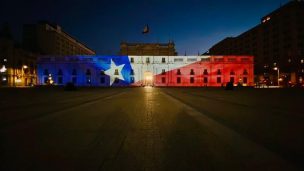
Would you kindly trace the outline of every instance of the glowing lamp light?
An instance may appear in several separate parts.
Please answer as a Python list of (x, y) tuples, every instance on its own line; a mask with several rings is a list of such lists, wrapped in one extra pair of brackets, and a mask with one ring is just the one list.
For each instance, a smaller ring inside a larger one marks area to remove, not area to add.
[(146, 76), (145, 79), (148, 81), (152, 81), (153, 77), (152, 79), (152, 76), (148, 75), (150, 76)]
[(2, 81), (7, 81), (7, 79), (8, 78), (4, 77), (3, 76)]
[(14, 81), (17, 83), (21, 83), (23, 81), (19, 78), (18, 78)]
[(27, 69), (29, 67), (27, 65), (23, 65), (23, 69)]
[(5, 66), (4, 64), (0, 70), (1, 73), (3, 73), (7, 71), (6, 67)]
[(278, 67), (275, 67), (272, 69), (277, 70), (278, 70)]

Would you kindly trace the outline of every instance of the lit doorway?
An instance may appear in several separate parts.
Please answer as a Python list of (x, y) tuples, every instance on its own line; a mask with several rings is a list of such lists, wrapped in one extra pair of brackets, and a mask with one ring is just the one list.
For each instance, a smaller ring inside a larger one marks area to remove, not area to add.
[(144, 73), (144, 86), (153, 86), (153, 76), (152, 72), (147, 71), (147, 72)]

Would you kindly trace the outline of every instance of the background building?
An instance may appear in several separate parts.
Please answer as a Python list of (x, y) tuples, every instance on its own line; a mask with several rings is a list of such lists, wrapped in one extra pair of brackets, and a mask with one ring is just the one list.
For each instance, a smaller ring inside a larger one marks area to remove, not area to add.
[(128, 43), (122, 42), (120, 45), (120, 55), (129, 55), (148, 56), (176, 56), (177, 54), (176, 50), (175, 49), (175, 45), (174, 43), (170, 41), (169, 43)]
[(8, 24), (4, 24), (0, 31), (0, 86), (28, 86), (36, 84), (36, 59), (37, 55), (33, 53), (24, 50), (14, 41), (9, 28)]
[(60, 26), (51, 24), (47, 22), (40, 22), (36, 24), (30, 24), (24, 25), (23, 32), (23, 47), (27, 50), (44, 55), (94, 55), (95, 52), (80, 42), (64, 31), (62, 29)]
[[(304, 16), (304, 1), (291, 1), (278, 9), (263, 17), (260, 24), (236, 37), (230, 37), (223, 40), (212, 47), (209, 51), (209, 55), (251, 55), (255, 56), (255, 73), (257, 76), (257, 80), (271, 80), (275, 85), (280, 80), (282, 84), (295, 83), (303, 83), (304, 65), (304, 24), (303, 20)], [(275, 68), (279, 71), (280, 79), (278, 77), (277, 71), (272, 70)]]
[(40, 85), (49, 84), (64, 85), (69, 82), (73, 82), (76, 86), (140, 86), (144, 85), (163, 86), (223, 86), (228, 82), (232, 82), (236, 85), (241, 84), (245, 86), (253, 86), (253, 56), (75, 56), (59, 57), (47, 56), (45, 57), (40, 57), (38, 61), (38, 81)]

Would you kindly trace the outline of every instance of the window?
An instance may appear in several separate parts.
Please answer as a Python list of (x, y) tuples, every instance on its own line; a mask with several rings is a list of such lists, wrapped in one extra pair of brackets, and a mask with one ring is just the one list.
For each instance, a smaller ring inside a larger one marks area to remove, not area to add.
[(150, 63), (150, 58), (146, 58), (146, 63)]
[(210, 60), (210, 58), (201, 58), (201, 62), (209, 62)]
[(164, 58), (162, 58), (162, 63), (165, 63), (166, 61), (166, 59)]
[(86, 77), (86, 82), (87, 84), (91, 84), (91, 77), (89, 76)]
[(119, 75), (118, 69), (115, 69), (114, 75)]
[(217, 75), (221, 75), (221, 70), (219, 68), (217, 71)]
[(243, 83), (246, 84), (247, 84), (247, 77), (243, 77)]
[(181, 77), (177, 77), (177, 83), (180, 84), (181, 82)]
[(234, 77), (230, 77), (230, 82), (233, 83), (234, 83)]
[(176, 58), (175, 57), (174, 62), (183, 62), (183, 58)]
[(241, 61), (244, 62), (249, 61), (249, 58), (241, 58)]
[(166, 73), (165, 69), (162, 69), (162, 75), (165, 75)]
[(224, 58), (215, 58), (214, 61), (216, 62), (220, 62), (224, 61)]
[(130, 71), (130, 75), (134, 75), (134, 70), (132, 68)]
[(48, 77), (44, 77), (44, 83), (47, 84), (48, 82)]
[(72, 83), (75, 84), (77, 83), (77, 77), (73, 77), (72, 79)]
[(115, 78), (114, 83), (117, 84), (119, 83), (119, 79), (117, 78)]
[(206, 75), (208, 75), (208, 73), (207, 69), (204, 69), (204, 70), (203, 74)]
[(236, 58), (228, 58), (228, 62), (235, 62), (236, 60)]
[(63, 73), (61, 69), (58, 70), (58, 75), (61, 75), (59, 76), (63, 75)]
[(208, 83), (208, 77), (204, 77), (204, 81), (203, 79), (204, 83)]
[(105, 77), (100, 77), (100, 83), (103, 84), (105, 83)]
[(190, 75), (195, 75), (194, 70), (195, 69), (191, 69), (190, 71)]
[(45, 75), (49, 75), (49, 73), (48, 69), (45, 69), (43, 74)]
[(74, 69), (73, 68), (72, 75), (77, 75), (77, 71), (78, 70)]
[(180, 69), (177, 69), (177, 75), (181, 75), (181, 73)]
[(130, 77), (130, 83), (134, 83), (135, 81), (134, 77)]
[(248, 73), (246, 69), (244, 69), (243, 75), (248, 75)]
[(130, 59), (131, 64), (132, 63), (134, 63), (134, 58), (132, 56)]
[(63, 84), (63, 78), (61, 76), (57, 78), (59, 79), (57, 80), (58, 84)]
[(194, 77), (190, 77), (190, 83), (193, 84), (194, 82)]
[(217, 77), (217, 83), (221, 83), (221, 77)]
[(166, 83), (166, 78), (164, 77), (162, 77), (162, 83)]
[(230, 73), (230, 75), (235, 75), (235, 74), (234, 70), (231, 70)]
[(89, 69), (86, 70), (86, 75), (91, 75), (91, 70)]

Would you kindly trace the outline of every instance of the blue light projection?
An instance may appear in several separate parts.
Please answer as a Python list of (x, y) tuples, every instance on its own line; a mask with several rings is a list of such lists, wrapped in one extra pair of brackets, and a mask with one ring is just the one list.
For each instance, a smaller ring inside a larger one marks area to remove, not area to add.
[(48, 84), (50, 79), (57, 85), (64, 85), (69, 82), (73, 82), (76, 86), (128, 86), (134, 82), (134, 78), (132, 75), (132, 67), (129, 60), (128, 56), (65, 56), (59, 57), (46, 56), (38, 58), (38, 62), (37, 70), (38, 72), (38, 81), (40, 85)]

